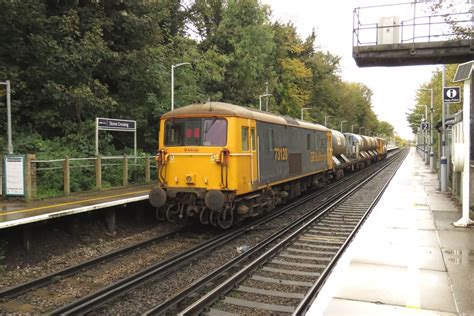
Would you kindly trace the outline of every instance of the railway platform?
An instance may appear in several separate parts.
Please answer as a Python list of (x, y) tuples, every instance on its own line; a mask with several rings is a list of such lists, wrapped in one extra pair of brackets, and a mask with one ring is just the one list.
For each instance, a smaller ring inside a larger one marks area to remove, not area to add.
[[(87, 212), (142, 201), (148, 199), (148, 193), (153, 184), (93, 192), (49, 199), (40, 201), (27, 202), (3, 201), (0, 202), (0, 229), (48, 220), (55, 218)], [(110, 219), (113, 225), (114, 218)]]
[(413, 147), (377, 205), (349, 248), (341, 259), (310, 309), (307, 315), (474, 315), (474, 227), (466, 228), (456, 228), (451, 224), (461, 218), (461, 210), (449, 195), (438, 191), (438, 180), (436, 174), (432, 174)]

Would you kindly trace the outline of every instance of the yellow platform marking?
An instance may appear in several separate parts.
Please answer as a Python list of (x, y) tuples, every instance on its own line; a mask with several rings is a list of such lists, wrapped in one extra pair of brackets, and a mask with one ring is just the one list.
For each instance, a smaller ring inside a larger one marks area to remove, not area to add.
[(151, 190), (140, 190), (142, 191), (137, 191), (119, 194), (100, 197), (83, 200), (80, 200), (76, 201), (57, 204), (52, 205), (48, 205), (39, 207), (17, 210), (4, 213), (0, 213), (0, 216), (2, 216), (14, 214), (18, 213), (35, 211), (48, 208), (54, 208), (63, 206), (68, 205), (76, 204), (80, 203), (93, 201), (100, 200), (117, 197), (131, 195), (133, 194), (149, 192)]

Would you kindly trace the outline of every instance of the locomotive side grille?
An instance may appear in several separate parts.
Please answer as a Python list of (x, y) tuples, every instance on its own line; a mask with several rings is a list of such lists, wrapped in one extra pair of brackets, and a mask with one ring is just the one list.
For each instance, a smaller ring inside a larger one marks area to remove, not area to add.
[(289, 161), (288, 159), (289, 167), (289, 174), (290, 176), (294, 175), (298, 175), (302, 173), (302, 166), (301, 153), (289, 153)]

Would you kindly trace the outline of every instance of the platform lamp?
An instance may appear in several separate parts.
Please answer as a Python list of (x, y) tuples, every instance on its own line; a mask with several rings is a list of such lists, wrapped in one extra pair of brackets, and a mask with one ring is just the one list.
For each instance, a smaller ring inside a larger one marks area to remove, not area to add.
[(354, 127), (358, 127), (356, 126), (358, 125), (355, 124), (351, 125), (351, 132), (354, 133)]
[[(268, 99), (268, 97), (273, 95), (271, 94), (266, 94), (268, 93), (260, 95), (259, 96), (259, 108), (260, 112), (262, 109), (262, 105), (261, 98), (263, 97), (267, 97), (267, 101)], [(268, 103), (267, 106), (266, 110), (268, 113)]]
[(431, 172), (433, 173), (435, 172), (434, 167), (434, 158), (433, 145), (434, 141), (433, 136), (433, 113), (434, 109), (433, 107), (434, 101), (433, 88), (420, 88), (417, 90), (426, 91), (430, 91), (430, 144), (429, 163)]
[(363, 126), (361, 127), (359, 127), (359, 135), (361, 135), (361, 129), (365, 129), (365, 127)]
[(327, 115), (326, 117), (325, 115), (325, 122), (324, 126), (328, 127), (327, 126), (327, 122), (328, 118), (333, 117), (331, 115)]
[(11, 89), (10, 80), (7, 80), (3, 82), (0, 82), (0, 85), (5, 85), (6, 87), (6, 95), (7, 115), (7, 136), (8, 140), (7, 147), (8, 154), (13, 154), (12, 133), (11, 111)]
[(346, 123), (348, 121), (346, 120), (342, 120), (340, 123), (340, 128), (341, 134), (343, 131), (343, 123)]
[(304, 120), (304, 112), (305, 110), (309, 110), (312, 108), (301, 108), (301, 120)]
[[(425, 121), (424, 114), (419, 113), (415, 113), (414, 116), (415, 117), (421, 117), (420, 123), (419, 124), (420, 126), (418, 128), (417, 139), (418, 144), (417, 149), (419, 151), (423, 151), (424, 154), (424, 147), (425, 145), (423, 141), (423, 144), (420, 144), (420, 136), (419, 138), (420, 132), (420, 128), (421, 124)], [(421, 147), (422, 145), (423, 147), (423, 148)]]
[(171, 65), (171, 111), (175, 110), (174, 109), (174, 69), (184, 65), (190, 65), (190, 63), (189, 62), (185, 62), (183, 63), (175, 64)]

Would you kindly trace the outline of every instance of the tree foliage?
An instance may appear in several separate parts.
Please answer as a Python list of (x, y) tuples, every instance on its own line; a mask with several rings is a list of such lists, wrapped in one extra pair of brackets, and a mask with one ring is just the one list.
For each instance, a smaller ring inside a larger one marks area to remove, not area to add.
[[(330, 125), (337, 129), (341, 120), (347, 120), (345, 131), (352, 125), (363, 126), (375, 133), (390, 134), (394, 129), (387, 123), (378, 121), (372, 109), (370, 89), (361, 84), (343, 82), (339, 75), (339, 56), (317, 50), (317, 36), (315, 31), (303, 40), (292, 23), (270, 22), (271, 8), (260, 4), (258, 0), (197, 0), (191, 1), (173, 0), (151, 1), (116, 0), (108, 1), (76, 0), (45, 0), (41, 1), (0, 1), (0, 80), (9, 79), (12, 83), (12, 111), (16, 150), (20, 152), (35, 152), (43, 156), (76, 155), (94, 155), (94, 126), (96, 116), (137, 120), (139, 147), (148, 152), (155, 152), (159, 117), (170, 108), (170, 69), (172, 64), (189, 62), (193, 65), (175, 68), (175, 107), (208, 99), (256, 107), (268, 81), (271, 112), (299, 117), (302, 108), (312, 108), (305, 112), (306, 119), (321, 122), (330, 114)], [(113, 153), (115, 148), (124, 149), (132, 145), (127, 137), (120, 134), (105, 134), (100, 145), (104, 153)], [(0, 137), (0, 145), (5, 150), (6, 137), (3, 132)], [(6, 130), (5, 120), (0, 120), (0, 130)], [(58, 143), (67, 151), (60, 150), (52, 143)], [(2, 105), (0, 115), (6, 115)]]

